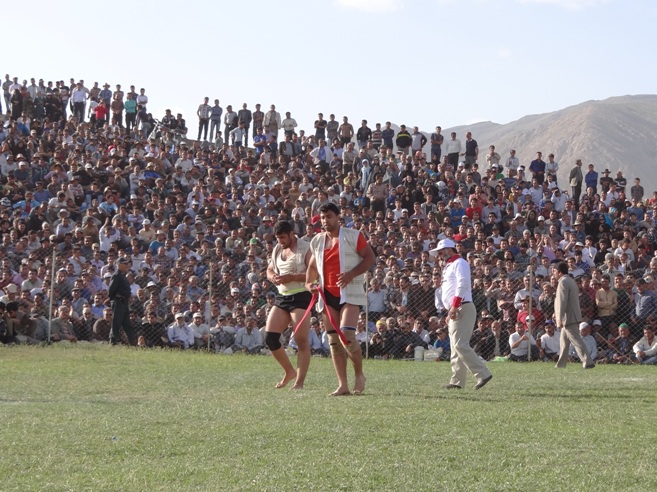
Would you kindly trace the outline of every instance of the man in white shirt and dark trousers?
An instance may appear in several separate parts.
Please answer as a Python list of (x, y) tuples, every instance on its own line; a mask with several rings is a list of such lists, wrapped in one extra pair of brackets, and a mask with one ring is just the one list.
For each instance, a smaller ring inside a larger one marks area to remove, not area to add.
[(434, 251), (442, 257), (445, 263), (442, 273), (442, 282), (441, 286), (442, 304), (449, 308), (448, 323), (451, 352), (451, 360), (452, 374), (450, 382), (444, 389), (462, 389), (465, 385), (468, 370), (473, 373), (477, 381), (475, 389), (480, 389), (492, 379), (492, 375), (481, 358), (476, 353), (470, 345), (470, 339), (473, 332), (476, 320), (476, 309), (472, 301), (471, 281), (470, 268), (466, 260), (456, 253), (456, 244), (451, 239), (442, 239)]

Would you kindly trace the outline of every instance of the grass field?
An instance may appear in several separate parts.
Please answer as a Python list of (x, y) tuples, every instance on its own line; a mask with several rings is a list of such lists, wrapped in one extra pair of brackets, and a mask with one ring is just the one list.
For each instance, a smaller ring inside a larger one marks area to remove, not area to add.
[(133, 348), (70, 346), (0, 348), (0, 491), (163, 490), (291, 490), (502, 490), (525, 491), (650, 490), (656, 488), (655, 368), (642, 366), (600, 366), (588, 372), (573, 364), (561, 372), (546, 364), (490, 363), (495, 378), (482, 390), (447, 391), (440, 388), (450, 376), (448, 363), (384, 361), (366, 361), (367, 389), (365, 396), (328, 398), (336, 383), (329, 359), (313, 359), (305, 391), (274, 390), (273, 386), (281, 374), (272, 357), (221, 356), (190, 352), (138, 351)]

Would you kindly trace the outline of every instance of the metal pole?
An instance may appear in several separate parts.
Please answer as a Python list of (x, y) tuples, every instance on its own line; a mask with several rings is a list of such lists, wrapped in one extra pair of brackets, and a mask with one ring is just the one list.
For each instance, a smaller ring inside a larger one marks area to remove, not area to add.
[(57, 256), (56, 254), (56, 250), (53, 246), (51, 269), (51, 277), (50, 286), (49, 305), (48, 328), (47, 338), (47, 342), (51, 344), (51, 332), (52, 312), (54, 299), (53, 290), (55, 283), (56, 260)]
[[(534, 278), (533, 271), (530, 258), (530, 262), (528, 267), (529, 275), (529, 316), (531, 316), (527, 324), (530, 338), (532, 336), (533, 314), (533, 298), (534, 282)], [(528, 353), (527, 358), (528, 362), (531, 362), (531, 342), (528, 338)]]
[(365, 315), (365, 330), (366, 336), (365, 359), (369, 358), (369, 342), (370, 338), (369, 327), (369, 301), (368, 297), (369, 289), (369, 271), (365, 273), (366, 292)]
[[(210, 309), (210, 313), (211, 311), (212, 299), (212, 292), (213, 270), (213, 264), (211, 261), (210, 266), (209, 278), (208, 291), (208, 302)], [(209, 353), (211, 349), (211, 337), (209, 331), (208, 333), (208, 345), (207, 347)], [(205, 320), (208, 324), (209, 326), (209, 320)], [(204, 307), (204, 312), (205, 310), (205, 305)], [(205, 316), (205, 311), (204, 314)]]

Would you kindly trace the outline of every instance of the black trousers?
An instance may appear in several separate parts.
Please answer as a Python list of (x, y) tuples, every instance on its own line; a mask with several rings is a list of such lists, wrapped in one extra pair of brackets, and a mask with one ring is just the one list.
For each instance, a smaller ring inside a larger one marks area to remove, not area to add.
[(207, 140), (208, 129), (209, 123), (209, 119), (205, 118), (200, 118), (199, 121), (198, 138), (196, 139), (200, 141), (202, 133), (204, 134), (204, 140)]
[(74, 102), (73, 105), (74, 112), (74, 116), (78, 118), (79, 122), (84, 122), (85, 103), (83, 102)]
[(117, 299), (110, 302), (113, 314), (112, 324), (110, 338), (110, 342), (117, 345), (120, 341), (120, 336), (121, 328), (125, 332), (129, 342), (132, 345), (136, 344), (136, 337), (129, 318), (129, 308), (127, 299)]

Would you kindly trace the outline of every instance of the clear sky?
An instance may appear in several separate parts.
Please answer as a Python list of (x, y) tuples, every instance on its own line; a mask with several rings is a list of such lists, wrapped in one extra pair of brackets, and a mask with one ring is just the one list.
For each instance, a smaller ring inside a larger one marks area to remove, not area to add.
[(272, 102), (282, 114), (290, 110), (302, 129), (311, 127), (317, 113), (347, 115), (351, 121), (392, 122), (430, 131), (436, 124), (446, 127), (488, 120), (506, 124), (525, 115), (548, 112), (589, 100), (629, 94), (653, 93), (657, 72), (654, 50), (657, 45), (657, 0), (335, 0), (151, 1), (71, 1), (63, 4), (34, 0), (28, 3), (7, 2), (2, 6), (4, 51), (0, 71), (25, 79), (32, 77), (52, 80), (84, 79), (87, 87), (96, 82), (144, 87), (150, 99), (149, 110), (159, 119), (166, 108), (183, 113), (194, 133), (198, 123), (195, 113), (204, 96), (220, 99), (222, 106), (261, 103), (265, 110)]

